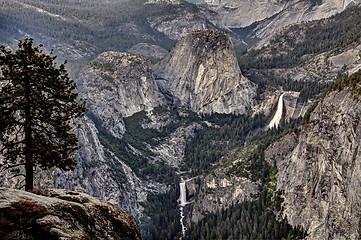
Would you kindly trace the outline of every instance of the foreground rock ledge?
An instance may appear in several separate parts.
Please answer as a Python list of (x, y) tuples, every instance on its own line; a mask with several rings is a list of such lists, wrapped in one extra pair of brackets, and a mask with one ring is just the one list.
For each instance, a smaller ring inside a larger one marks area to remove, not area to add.
[(0, 188), (0, 239), (80, 239), (131, 239), (133, 240), (142, 239), (139, 229), (134, 217), (124, 210), (109, 203), (82, 193), (58, 189), (52, 189), (47, 191), (41, 195), (13, 189), (4, 188)]

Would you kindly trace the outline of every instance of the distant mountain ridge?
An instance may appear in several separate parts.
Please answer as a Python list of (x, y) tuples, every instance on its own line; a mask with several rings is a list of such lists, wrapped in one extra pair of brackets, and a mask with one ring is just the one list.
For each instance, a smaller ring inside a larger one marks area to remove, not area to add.
[(288, 1), (280, 0), (255, 1), (249, 0), (203, 0), (202, 2), (211, 9), (219, 13), (225, 26), (229, 28), (244, 28), (250, 26), (253, 28), (252, 35), (261, 39), (267, 36), (281, 28), (291, 24), (327, 18), (337, 13), (339, 13), (350, 7), (361, 3), (361, 0), (292, 0)]
[(2, 0), (0, 15), (2, 19), (0, 26), (0, 42), (6, 44), (11, 47), (16, 45), (16, 41), (25, 37), (32, 37), (38, 42), (42, 42), (49, 49), (54, 48), (61, 59), (67, 59), (71, 62), (85, 63), (104, 51), (125, 51), (139, 43), (146, 43), (156, 45), (169, 50), (174, 43), (192, 31), (213, 28), (224, 30), (230, 34), (234, 44), (247, 49), (247, 41), (251, 44), (269, 35), (280, 28), (290, 24), (302, 21), (308, 21), (327, 17), (344, 10), (351, 5), (360, 3), (360, 0), (326, 0), (322, 2), (316, 1), (267, 1), (266, 3), (257, 1), (235, 1), (231, 0), (213, 1), (195, 1), (187, 2), (183, 0), (171, 1), (148, 1), (144, 0), (102, 1), (97, 0), (87, 1), (56, 1), (24, 0), (8, 1)]
[(151, 3), (145, 0), (103, 1), (96, 0), (90, 1), (46, 1), (32, 0), (28, 1), (18, 0), (9, 2), (2, 0), (0, 14), (4, 20), (0, 25), (0, 42), (12, 46), (16, 46), (17, 40), (26, 37), (33, 37), (36, 42), (42, 42), (48, 48), (54, 48), (56, 52), (62, 59), (66, 58), (71, 62), (81, 62), (88, 61), (102, 52), (111, 50), (116, 51), (126, 51), (134, 45), (142, 42), (157, 45), (169, 50), (173, 44), (182, 37), (195, 30), (203, 30), (209, 28), (224, 28), (217, 14), (206, 8), (189, 3), (182, 0), (177, 4), (169, 4), (165, 1)]

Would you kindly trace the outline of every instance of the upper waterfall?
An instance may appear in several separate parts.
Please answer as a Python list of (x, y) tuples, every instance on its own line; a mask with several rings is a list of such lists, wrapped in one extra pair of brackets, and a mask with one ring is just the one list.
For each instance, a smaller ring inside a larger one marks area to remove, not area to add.
[(278, 103), (276, 112), (273, 118), (269, 124), (268, 127), (270, 129), (275, 127), (276, 129), (279, 125), (280, 121), (282, 117), (283, 107), (283, 97), (285, 93), (284, 93), (280, 95)]

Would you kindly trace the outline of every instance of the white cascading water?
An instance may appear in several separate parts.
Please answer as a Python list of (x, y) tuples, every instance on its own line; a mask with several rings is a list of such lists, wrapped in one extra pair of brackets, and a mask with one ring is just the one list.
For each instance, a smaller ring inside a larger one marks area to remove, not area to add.
[(282, 117), (283, 107), (283, 97), (285, 93), (283, 93), (279, 98), (279, 99), (276, 112), (273, 118), (269, 124), (268, 126), (269, 130), (271, 128), (276, 128), (278, 127)]
[(185, 234), (186, 229), (185, 225), (183, 221), (184, 217), (184, 206), (185, 206), (189, 203), (186, 200), (186, 189), (185, 180), (184, 182), (182, 178), (182, 180), (179, 185), (180, 187), (180, 196), (179, 200), (180, 212), (180, 221), (182, 229), (182, 235), (180, 239), (182, 239), (182, 238)]

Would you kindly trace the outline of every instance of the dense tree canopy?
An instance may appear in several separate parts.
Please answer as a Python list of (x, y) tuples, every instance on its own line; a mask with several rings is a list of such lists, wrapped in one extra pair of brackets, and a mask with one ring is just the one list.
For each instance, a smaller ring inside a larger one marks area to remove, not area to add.
[(7, 50), (5, 46), (0, 46), (0, 65), (2, 73), (0, 79), (0, 154), (4, 156), (5, 162), (3, 167), (8, 168), (24, 165), (26, 174), (25, 181), (25, 190), (33, 190), (33, 174), (34, 166), (38, 165), (42, 168), (47, 169), (55, 166), (65, 170), (70, 170), (76, 165), (76, 161), (72, 154), (79, 149), (78, 140), (73, 130), (73, 120), (86, 112), (85, 101), (77, 102), (78, 93), (73, 92), (76, 88), (75, 82), (69, 78), (64, 64), (57, 66), (55, 62), (56, 56), (47, 55), (39, 48), (43, 46), (33, 47), (33, 39), (26, 39), (19, 42), (18, 49), (14, 52)]

